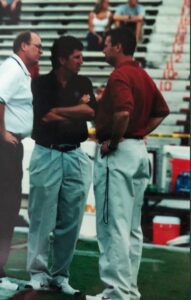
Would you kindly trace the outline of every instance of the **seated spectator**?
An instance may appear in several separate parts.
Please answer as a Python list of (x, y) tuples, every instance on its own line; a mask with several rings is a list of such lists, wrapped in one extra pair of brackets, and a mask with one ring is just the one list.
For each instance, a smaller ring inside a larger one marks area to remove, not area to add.
[(110, 27), (112, 20), (112, 14), (109, 10), (109, 0), (98, 0), (93, 11), (89, 14), (88, 24), (89, 28), (89, 32), (87, 36), (87, 41), (88, 45), (87, 46), (87, 50), (92, 51), (100, 51), (103, 49), (104, 39), (104, 34)]
[(119, 6), (116, 11), (113, 17), (115, 24), (116, 27), (123, 26), (125, 26), (129, 28), (135, 32), (136, 40), (138, 43), (141, 39), (142, 35), (142, 27), (144, 19), (145, 12), (144, 7), (138, 4), (138, 0), (129, 0), (128, 3)]
[(8, 17), (8, 19), (7, 23), (10, 24), (16, 24), (19, 22), (21, 7), (21, 0), (0, 0), (0, 24), (1, 24), (4, 18), (4, 17)]

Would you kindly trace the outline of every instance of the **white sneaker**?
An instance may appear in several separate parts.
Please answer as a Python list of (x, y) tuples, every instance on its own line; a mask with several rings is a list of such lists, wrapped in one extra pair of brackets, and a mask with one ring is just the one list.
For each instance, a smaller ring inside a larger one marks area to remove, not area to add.
[(2, 288), (10, 290), (17, 290), (19, 289), (19, 285), (10, 281), (8, 278), (4, 277), (2, 278), (0, 278), (0, 288)]
[(52, 280), (50, 284), (51, 288), (57, 289), (66, 294), (70, 295), (79, 294), (80, 292), (80, 291), (71, 287), (69, 283), (69, 279), (65, 277), (61, 276), (57, 276), (56, 278)]
[(48, 290), (50, 289), (48, 280), (45, 278), (38, 276), (38, 274), (34, 275), (33, 275), (31, 279), (25, 286), (26, 288), (30, 288), (34, 290)]
[(98, 294), (94, 296), (90, 296), (88, 295), (86, 296), (86, 300), (111, 300), (111, 298), (104, 296), (103, 296), (102, 292), (101, 294)]

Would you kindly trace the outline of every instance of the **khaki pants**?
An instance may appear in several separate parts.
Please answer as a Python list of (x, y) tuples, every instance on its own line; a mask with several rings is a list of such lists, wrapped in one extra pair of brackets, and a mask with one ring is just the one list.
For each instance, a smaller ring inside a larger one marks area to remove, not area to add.
[(95, 162), (94, 177), (95, 190), (97, 221), (97, 232), (100, 251), (100, 258), (99, 262), (100, 268), (100, 277), (107, 287), (104, 291), (104, 295), (109, 297), (113, 300), (136, 300), (140, 299), (140, 294), (137, 287), (137, 279), (142, 253), (142, 232), (140, 224), (141, 222), (141, 210), (143, 199), (144, 191), (148, 183), (149, 177), (149, 171), (148, 156), (145, 145), (143, 140), (130, 139), (126, 139), (118, 145), (117, 150), (102, 159), (100, 156), (99, 145)]
[[(67, 277), (69, 274), (69, 267), (71, 263), (83, 216), (86, 201), (91, 181), (91, 163), (88, 157), (80, 148), (67, 152), (61, 152), (49, 149), (36, 145), (32, 157), (30, 165), (30, 187), (29, 210), (30, 225), (29, 230), (27, 268), (32, 275), (40, 273), (50, 276), (63, 276)], [(48, 267), (49, 237), (51, 232), (53, 232), (53, 240), (52, 263), (50, 271)]]

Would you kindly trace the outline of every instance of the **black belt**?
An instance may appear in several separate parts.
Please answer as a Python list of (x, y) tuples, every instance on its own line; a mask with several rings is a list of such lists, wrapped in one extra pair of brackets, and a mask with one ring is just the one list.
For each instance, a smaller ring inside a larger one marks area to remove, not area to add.
[(37, 143), (38, 145), (51, 149), (56, 150), (62, 152), (66, 152), (74, 150), (80, 147), (80, 143), (74, 144), (53, 144), (41, 143)]
[[(132, 139), (141, 140), (144, 138), (141, 136), (124, 136), (123, 139)], [(108, 137), (109, 138), (102, 139), (102, 137), (99, 141), (99, 143), (104, 143), (102, 142), (112, 139)]]

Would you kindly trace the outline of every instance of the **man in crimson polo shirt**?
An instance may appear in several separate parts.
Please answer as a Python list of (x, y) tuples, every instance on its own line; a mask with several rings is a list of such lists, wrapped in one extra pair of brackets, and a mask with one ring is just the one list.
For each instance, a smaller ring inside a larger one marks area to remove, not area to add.
[(139, 267), (141, 259), (143, 238), (140, 224), (141, 222), (141, 209), (143, 200), (144, 192), (149, 180), (149, 162), (147, 150), (143, 138), (157, 127), (169, 113), (169, 109), (163, 97), (150, 77), (132, 58), (136, 45), (136, 41), (133, 33), (125, 29), (113, 29), (107, 35), (105, 42), (104, 52), (106, 61), (110, 63), (115, 69), (110, 76), (102, 99), (100, 100), (96, 119), (96, 130), (97, 138), (99, 142), (97, 154), (95, 161), (94, 176), (97, 219), (97, 232), (100, 251), (100, 274), (101, 280), (105, 283), (106, 289), (100, 294), (96, 296), (86, 296), (86, 300), (136, 300), (140, 299), (140, 293), (137, 286), (137, 279)]

